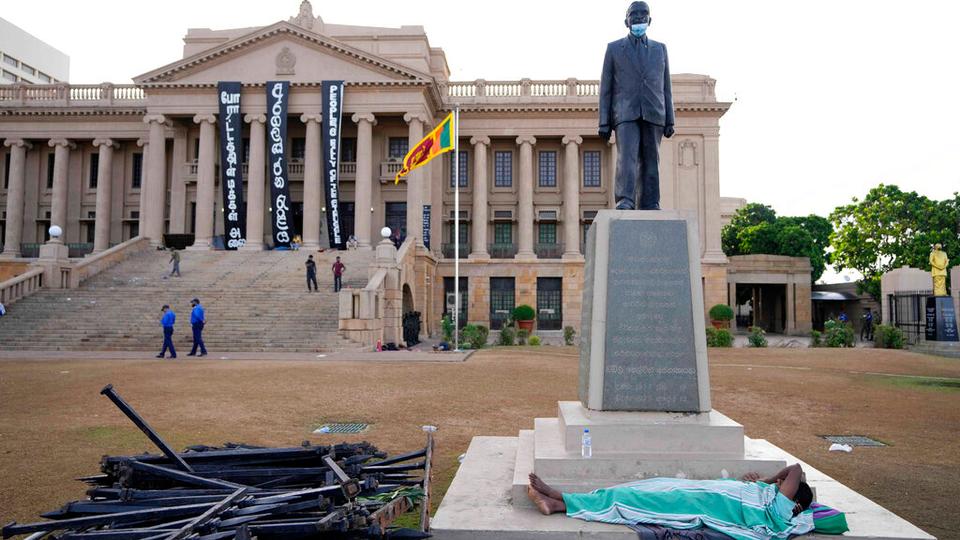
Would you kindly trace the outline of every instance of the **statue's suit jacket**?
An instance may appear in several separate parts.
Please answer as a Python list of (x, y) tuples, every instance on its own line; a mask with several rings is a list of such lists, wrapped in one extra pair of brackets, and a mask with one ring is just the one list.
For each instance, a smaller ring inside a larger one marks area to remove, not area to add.
[(674, 113), (667, 51), (665, 45), (648, 38), (646, 46), (635, 47), (629, 36), (608, 44), (604, 60), (600, 86), (599, 115), (600, 127), (612, 130), (620, 123), (641, 119), (660, 126), (674, 126)]

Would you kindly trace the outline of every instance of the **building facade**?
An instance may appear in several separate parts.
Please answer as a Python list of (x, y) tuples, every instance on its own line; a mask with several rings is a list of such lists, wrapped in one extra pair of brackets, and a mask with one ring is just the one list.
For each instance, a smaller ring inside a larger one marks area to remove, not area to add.
[[(134, 78), (134, 84), (0, 86), (0, 137), (3, 141), (4, 184), (1, 192), (3, 258), (34, 257), (51, 224), (61, 225), (73, 257), (99, 251), (140, 234), (159, 246), (166, 234), (194, 234), (194, 249), (213, 249), (222, 230), (217, 133), (217, 81), (241, 81), (247, 230), (245, 249), (269, 249), (271, 208), (265, 201), (265, 82), (289, 79), (289, 157), (294, 220), (306, 248), (324, 247), (326, 238), (320, 160), (321, 80), (346, 80), (340, 183), (342, 229), (356, 236), (362, 249), (372, 249), (383, 226), (417, 240), (418, 248), (436, 260), (416, 279), (415, 310), (439, 315), (447, 309), (445, 293), (453, 290), (454, 198), (452, 153), (414, 172), (398, 185), (392, 181), (405, 152), (456, 106), (460, 105), (460, 189), (461, 321), (498, 327), (516, 304), (535, 306), (540, 331), (579, 327), (585, 233), (597, 211), (612, 207), (616, 148), (597, 137), (598, 80), (451, 81), (444, 51), (431, 46), (422, 27), (378, 28), (327, 24), (304, 1), (297, 16), (265, 27), (228, 30), (191, 29), (184, 38), (184, 58)], [(681, 73), (673, 77), (677, 133), (661, 145), (661, 207), (694, 211), (698, 219), (706, 306), (728, 302), (727, 262), (720, 243), (719, 120), (731, 104), (717, 101), (711, 77)], [(430, 246), (425, 246), (421, 235), (424, 205), (431, 206)]]
[(69, 57), (65, 54), (6, 20), (0, 17), (0, 84), (26, 83), (31, 84), (52, 84), (69, 80)]

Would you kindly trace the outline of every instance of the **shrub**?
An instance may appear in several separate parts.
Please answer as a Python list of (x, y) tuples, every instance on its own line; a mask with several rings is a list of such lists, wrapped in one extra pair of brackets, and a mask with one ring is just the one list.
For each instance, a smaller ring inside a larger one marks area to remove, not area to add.
[(528, 305), (523, 304), (515, 307), (512, 313), (512, 318), (517, 321), (535, 320), (535, 312), (533, 308)]
[(505, 326), (501, 328), (499, 336), (498, 345), (503, 346), (510, 346), (514, 345), (515, 335), (515, 330), (511, 327)]
[(571, 326), (566, 326), (563, 330), (563, 336), (564, 342), (566, 346), (572, 346), (574, 343), (575, 334), (575, 329)]
[(762, 328), (754, 326), (750, 330), (750, 334), (748, 338), (749, 345), (752, 347), (763, 348), (767, 347), (768, 343), (765, 336), (765, 332)]
[(541, 344), (541, 339), (538, 335), (534, 335), (529, 337), (529, 345), (532, 346), (540, 346)]
[(517, 345), (522, 345), (520, 346), (526, 345), (526, 341), (529, 336), (529, 331), (521, 329), (516, 332), (516, 337)]
[(727, 329), (718, 329), (711, 327), (706, 327), (706, 339), (708, 347), (732, 347), (733, 341), (733, 336)]
[(449, 314), (444, 316), (442, 320), (441, 325), (443, 336), (444, 342), (451, 343), (453, 340), (453, 335), (454, 327), (452, 319)]
[(900, 349), (904, 349), (905, 339), (902, 330), (894, 326), (879, 324), (874, 329), (875, 348), (879, 348)]
[(732, 320), (734, 316), (734, 312), (732, 308), (725, 304), (717, 304), (709, 309), (709, 316), (711, 320), (718, 321), (728, 321)]
[(824, 343), (827, 347), (835, 348), (848, 347), (855, 347), (855, 334), (851, 323), (844, 323), (837, 320), (831, 319), (825, 322)]
[(725, 329), (717, 329), (715, 341), (716, 345), (714, 346), (719, 347), (728, 348), (733, 346), (733, 336), (729, 330)]
[(482, 349), (486, 344), (489, 333), (489, 329), (485, 326), (481, 325), (467, 324), (462, 330), (461, 334), (463, 341), (469, 344), (472, 349)]
[(811, 347), (815, 348), (823, 346), (822, 337), (822, 333), (816, 330), (811, 330)]

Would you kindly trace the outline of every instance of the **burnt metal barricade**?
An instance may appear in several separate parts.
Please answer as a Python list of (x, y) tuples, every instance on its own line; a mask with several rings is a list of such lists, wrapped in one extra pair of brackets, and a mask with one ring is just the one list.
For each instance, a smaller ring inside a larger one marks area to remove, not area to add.
[[(432, 432), (428, 432), (425, 448), (391, 457), (368, 442), (313, 445), (306, 441), (299, 447), (262, 447), (231, 443), (218, 447), (196, 445), (175, 453), (132, 407), (108, 385), (103, 391), (164, 453), (129, 456), (103, 456), (100, 465), (101, 473), (79, 479), (90, 485), (86, 500), (69, 502), (60, 509), (42, 514), (47, 521), (19, 524), (13, 521), (2, 528), (3, 539), (26, 534), (33, 540), (43, 537), (59, 540), (287, 540), (337, 538), (428, 538), (430, 478), (433, 443)], [(394, 521), (417, 504), (421, 507), (419, 530), (394, 528)]]

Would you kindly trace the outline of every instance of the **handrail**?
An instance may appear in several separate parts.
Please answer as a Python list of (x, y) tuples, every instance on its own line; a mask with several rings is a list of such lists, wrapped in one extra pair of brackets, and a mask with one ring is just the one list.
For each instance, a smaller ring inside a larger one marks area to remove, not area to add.
[(33, 268), (23, 273), (0, 283), (0, 302), (7, 306), (11, 305), (16, 301), (27, 296), (43, 287), (43, 278), (44, 270), (41, 268)]
[(145, 91), (141, 87), (134, 85), (120, 85), (111, 83), (91, 84), (78, 84), (58, 83), (42, 85), (16, 83), (16, 84), (0, 86), (0, 103), (9, 104), (32, 105), (141, 105), (146, 103)]

